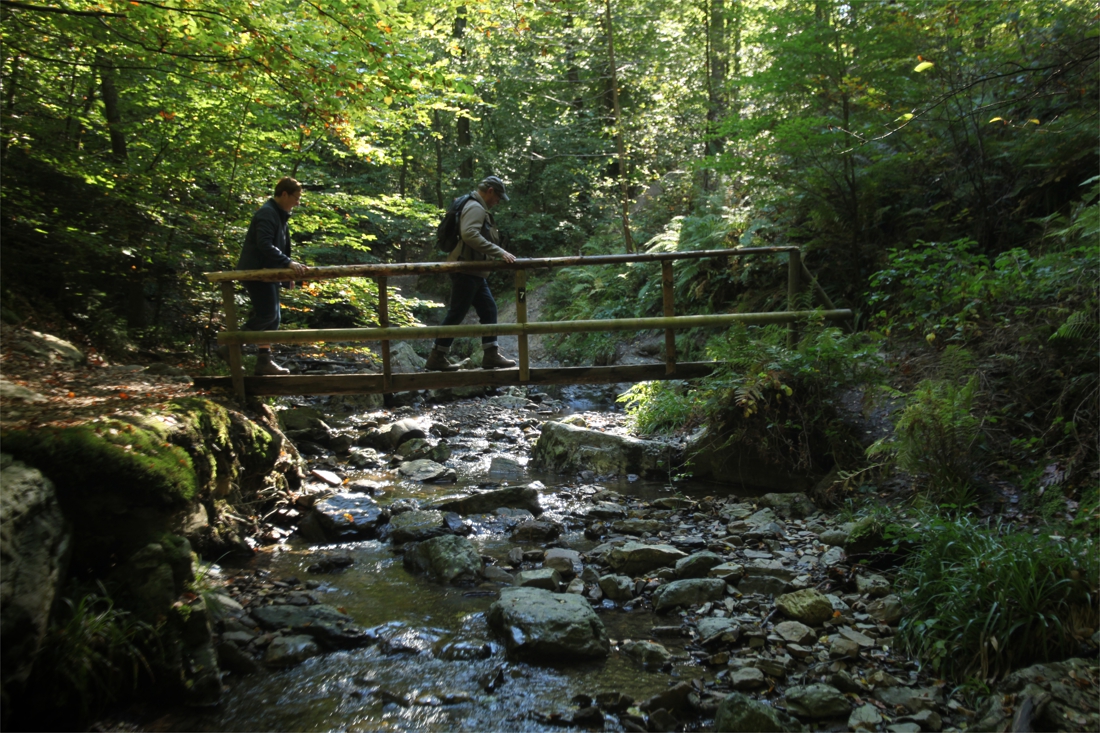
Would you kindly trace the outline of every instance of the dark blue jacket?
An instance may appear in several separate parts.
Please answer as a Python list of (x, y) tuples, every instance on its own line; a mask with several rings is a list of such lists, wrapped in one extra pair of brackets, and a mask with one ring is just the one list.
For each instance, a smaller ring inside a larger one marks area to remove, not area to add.
[(236, 270), (273, 269), (289, 268), (291, 247), (288, 224), (291, 213), (284, 211), (272, 197), (261, 207), (253, 215), (237, 265)]

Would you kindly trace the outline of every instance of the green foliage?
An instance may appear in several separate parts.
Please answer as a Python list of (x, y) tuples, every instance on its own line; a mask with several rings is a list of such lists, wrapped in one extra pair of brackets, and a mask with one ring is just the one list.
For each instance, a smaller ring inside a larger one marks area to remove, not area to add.
[(634, 385), (617, 398), (617, 402), (624, 404), (631, 428), (634, 432), (646, 435), (661, 434), (670, 434), (683, 429), (693, 415), (697, 392), (681, 380), (642, 382)]
[(986, 680), (1031, 663), (1061, 659), (1072, 653), (1083, 630), (1097, 624), (1097, 579), (1100, 569), (1095, 537), (1064, 537), (1047, 533), (1032, 534), (997, 525), (988, 527), (962, 516), (947, 520), (931, 514), (907, 530), (907, 538), (920, 546), (898, 577), (911, 611), (898, 630), (901, 642), (940, 673), (958, 679), (976, 673)]
[(132, 495), (140, 501), (150, 503), (187, 501), (194, 497), (198, 484), (191, 456), (182, 448), (166, 441), (163, 432), (155, 420), (137, 420), (130, 422), (118, 419), (108, 419), (76, 427), (7, 431), (3, 436), (4, 450), (31, 465), (38, 466), (56, 483), (63, 493), (93, 493), (97, 488), (106, 487)]
[(978, 395), (978, 379), (975, 374), (963, 384), (946, 380), (924, 380), (908, 399), (908, 404), (896, 415), (894, 436), (876, 442), (867, 451), (872, 456), (891, 452), (898, 467), (921, 477), (932, 500), (962, 507), (973, 503), (975, 474), (983, 467), (983, 420), (974, 414), (975, 401)]
[(841, 391), (847, 387), (877, 383), (883, 378), (879, 339), (873, 334), (861, 333), (845, 334), (839, 328), (825, 326), (822, 322), (805, 323), (800, 341), (792, 347), (787, 346), (788, 329), (779, 326), (751, 327), (736, 324), (724, 335), (709, 340), (707, 354), (719, 364), (714, 373), (700, 382), (701, 408), (709, 423), (718, 427), (720, 432), (741, 445), (755, 449), (762, 459), (805, 471), (859, 460), (858, 444), (840, 416)]
[(62, 598), (59, 612), (48, 628), (36, 657), (27, 688), (27, 699), (19, 707), (24, 711), (36, 710), (38, 715), (48, 719), (56, 716), (54, 723), (64, 726), (83, 726), (90, 722), (92, 716), (103, 713), (107, 706), (135, 690), (142, 679), (152, 677), (151, 655), (155, 659), (159, 646), (155, 629), (114, 604), (101, 585), (99, 591), (86, 594), (77, 599)]

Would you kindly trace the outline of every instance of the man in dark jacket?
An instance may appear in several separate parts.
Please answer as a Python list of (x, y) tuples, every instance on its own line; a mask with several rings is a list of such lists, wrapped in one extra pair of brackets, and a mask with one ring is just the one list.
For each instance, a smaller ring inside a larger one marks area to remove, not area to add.
[[(447, 261), (483, 261), (495, 257), (510, 263), (515, 261), (515, 256), (500, 247), (500, 238), (489, 210), (501, 201), (509, 200), (503, 183), (498, 176), (489, 176), (481, 181), (462, 210), (459, 220), (459, 240)], [(488, 271), (451, 273), (451, 291), (449, 308), (442, 326), (461, 324), (472, 305), (482, 324), (497, 324), (497, 307), (487, 282)], [(426, 370), (439, 371), (453, 371), (459, 369), (446, 358), (454, 338), (437, 338), (425, 365)], [(490, 369), (515, 367), (515, 361), (506, 358), (499, 353), (496, 336), (482, 336), (483, 368)]]
[[(276, 183), (273, 196), (253, 215), (237, 265), (236, 270), (277, 269), (292, 269), (296, 275), (304, 275), (309, 268), (290, 258), (291, 245), (288, 224), (292, 209), (300, 203), (303, 186), (293, 178), (283, 177)], [(252, 314), (241, 330), (246, 331), (278, 330), (280, 323), (280, 289), (284, 283), (255, 281), (242, 281), (253, 308)], [(259, 376), (288, 374), (289, 370), (273, 361), (270, 344), (259, 344), (255, 374)]]

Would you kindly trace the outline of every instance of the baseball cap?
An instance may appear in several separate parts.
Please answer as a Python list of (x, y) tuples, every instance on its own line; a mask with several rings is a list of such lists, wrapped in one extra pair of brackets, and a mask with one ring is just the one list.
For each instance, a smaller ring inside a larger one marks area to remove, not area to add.
[(495, 175), (486, 177), (480, 182), (479, 186), (485, 186), (490, 187), (499, 195), (502, 200), (507, 201), (509, 200), (503, 181)]

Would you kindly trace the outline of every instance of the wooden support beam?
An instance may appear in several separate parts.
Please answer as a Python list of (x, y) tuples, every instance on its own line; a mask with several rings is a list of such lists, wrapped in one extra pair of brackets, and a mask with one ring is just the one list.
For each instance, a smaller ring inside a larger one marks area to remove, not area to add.
[[(399, 373), (391, 375), (391, 385), (386, 387), (381, 374), (301, 375), (243, 378), (248, 394), (265, 396), (315, 394), (359, 394), (479, 386), (512, 386), (566, 384), (608, 384), (660, 380), (670, 378), (663, 363), (604, 367), (575, 367), (548, 369), (530, 369), (529, 380), (521, 380), (518, 368), (489, 370), (462, 370), (455, 372), (433, 372)], [(711, 362), (689, 362), (677, 364), (676, 379), (692, 379), (709, 375), (716, 365)], [(231, 380), (227, 377), (196, 377), (193, 382), (198, 389), (231, 388)]]
[[(788, 253), (789, 257), (788, 280), (788, 312), (795, 312), (798, 306), (797, 300), (801, 287), (801, 274), (802, 268), (800, 250), (795, 249)], [(797, 320), (791, 319), (788, 326), (788, 347), (793, 348), (798, 341), (798, 329)]]
[[(240, 342), (235, 343), (228, 343), (230, 374), (234, 392), (242, 401), (246, 395), (245, 391), (243, 367), (243, 357)], [(236, 331), (239, 323), (235, 299), (235, 282), (222, 282), (221, 289), (226, 326), (231, 331)]]
[[(662, 261), (662, 290), (663, 314), (665, 318), (674, 318), (675, 314), (674, 297), (674, 284), (671, 260)], [(673, 328), (665, 328), (665, 355), (666, 373), (670, 375), (676, 372), (676, 357), (675, 334)]]
[[(526, 270), (517, 270), (515, 274), (516, 316), (516, 324), (527, 324), (526, 282), (527, 276)], [(530, 371), (529, 362), (528, 339), (527, 334), (521, 332), (518, 336), (518, 365), (521, 382), (526, 382), (529, 378)]]
[[(382, 328), (389, 328), (388, 308), (387, 279), (384, 275), (377, 278), (378, 294), (378, 310), (379, 326)], [(389, 386), (391, 371), (391, 364), (390, 341), (388, 339), (381, 341), (381, 351), (383, 367), (383, 381)]]
[(220, 343), (271, 343), (294, 344), (324, 342), (361, 342), (365, 341), (433, 339), (440, 336), (459, 337), (479, 337), (485, 335), (533, 335), (538, 334), (680, 329), (703, 327), (726, 326), (736, 322), (751, 324), (789, 323), (818, 316), (828, 320), (841, 320), (853, 317), (849, 309), (830, 311), (786, 311), (753, 313), (619, 319), (531, 322), (522, 324), (465, 324), (453, 326), (438, 326), (338, 329), (308, 329), (250, 332), (222, 332), (217, 336)]

